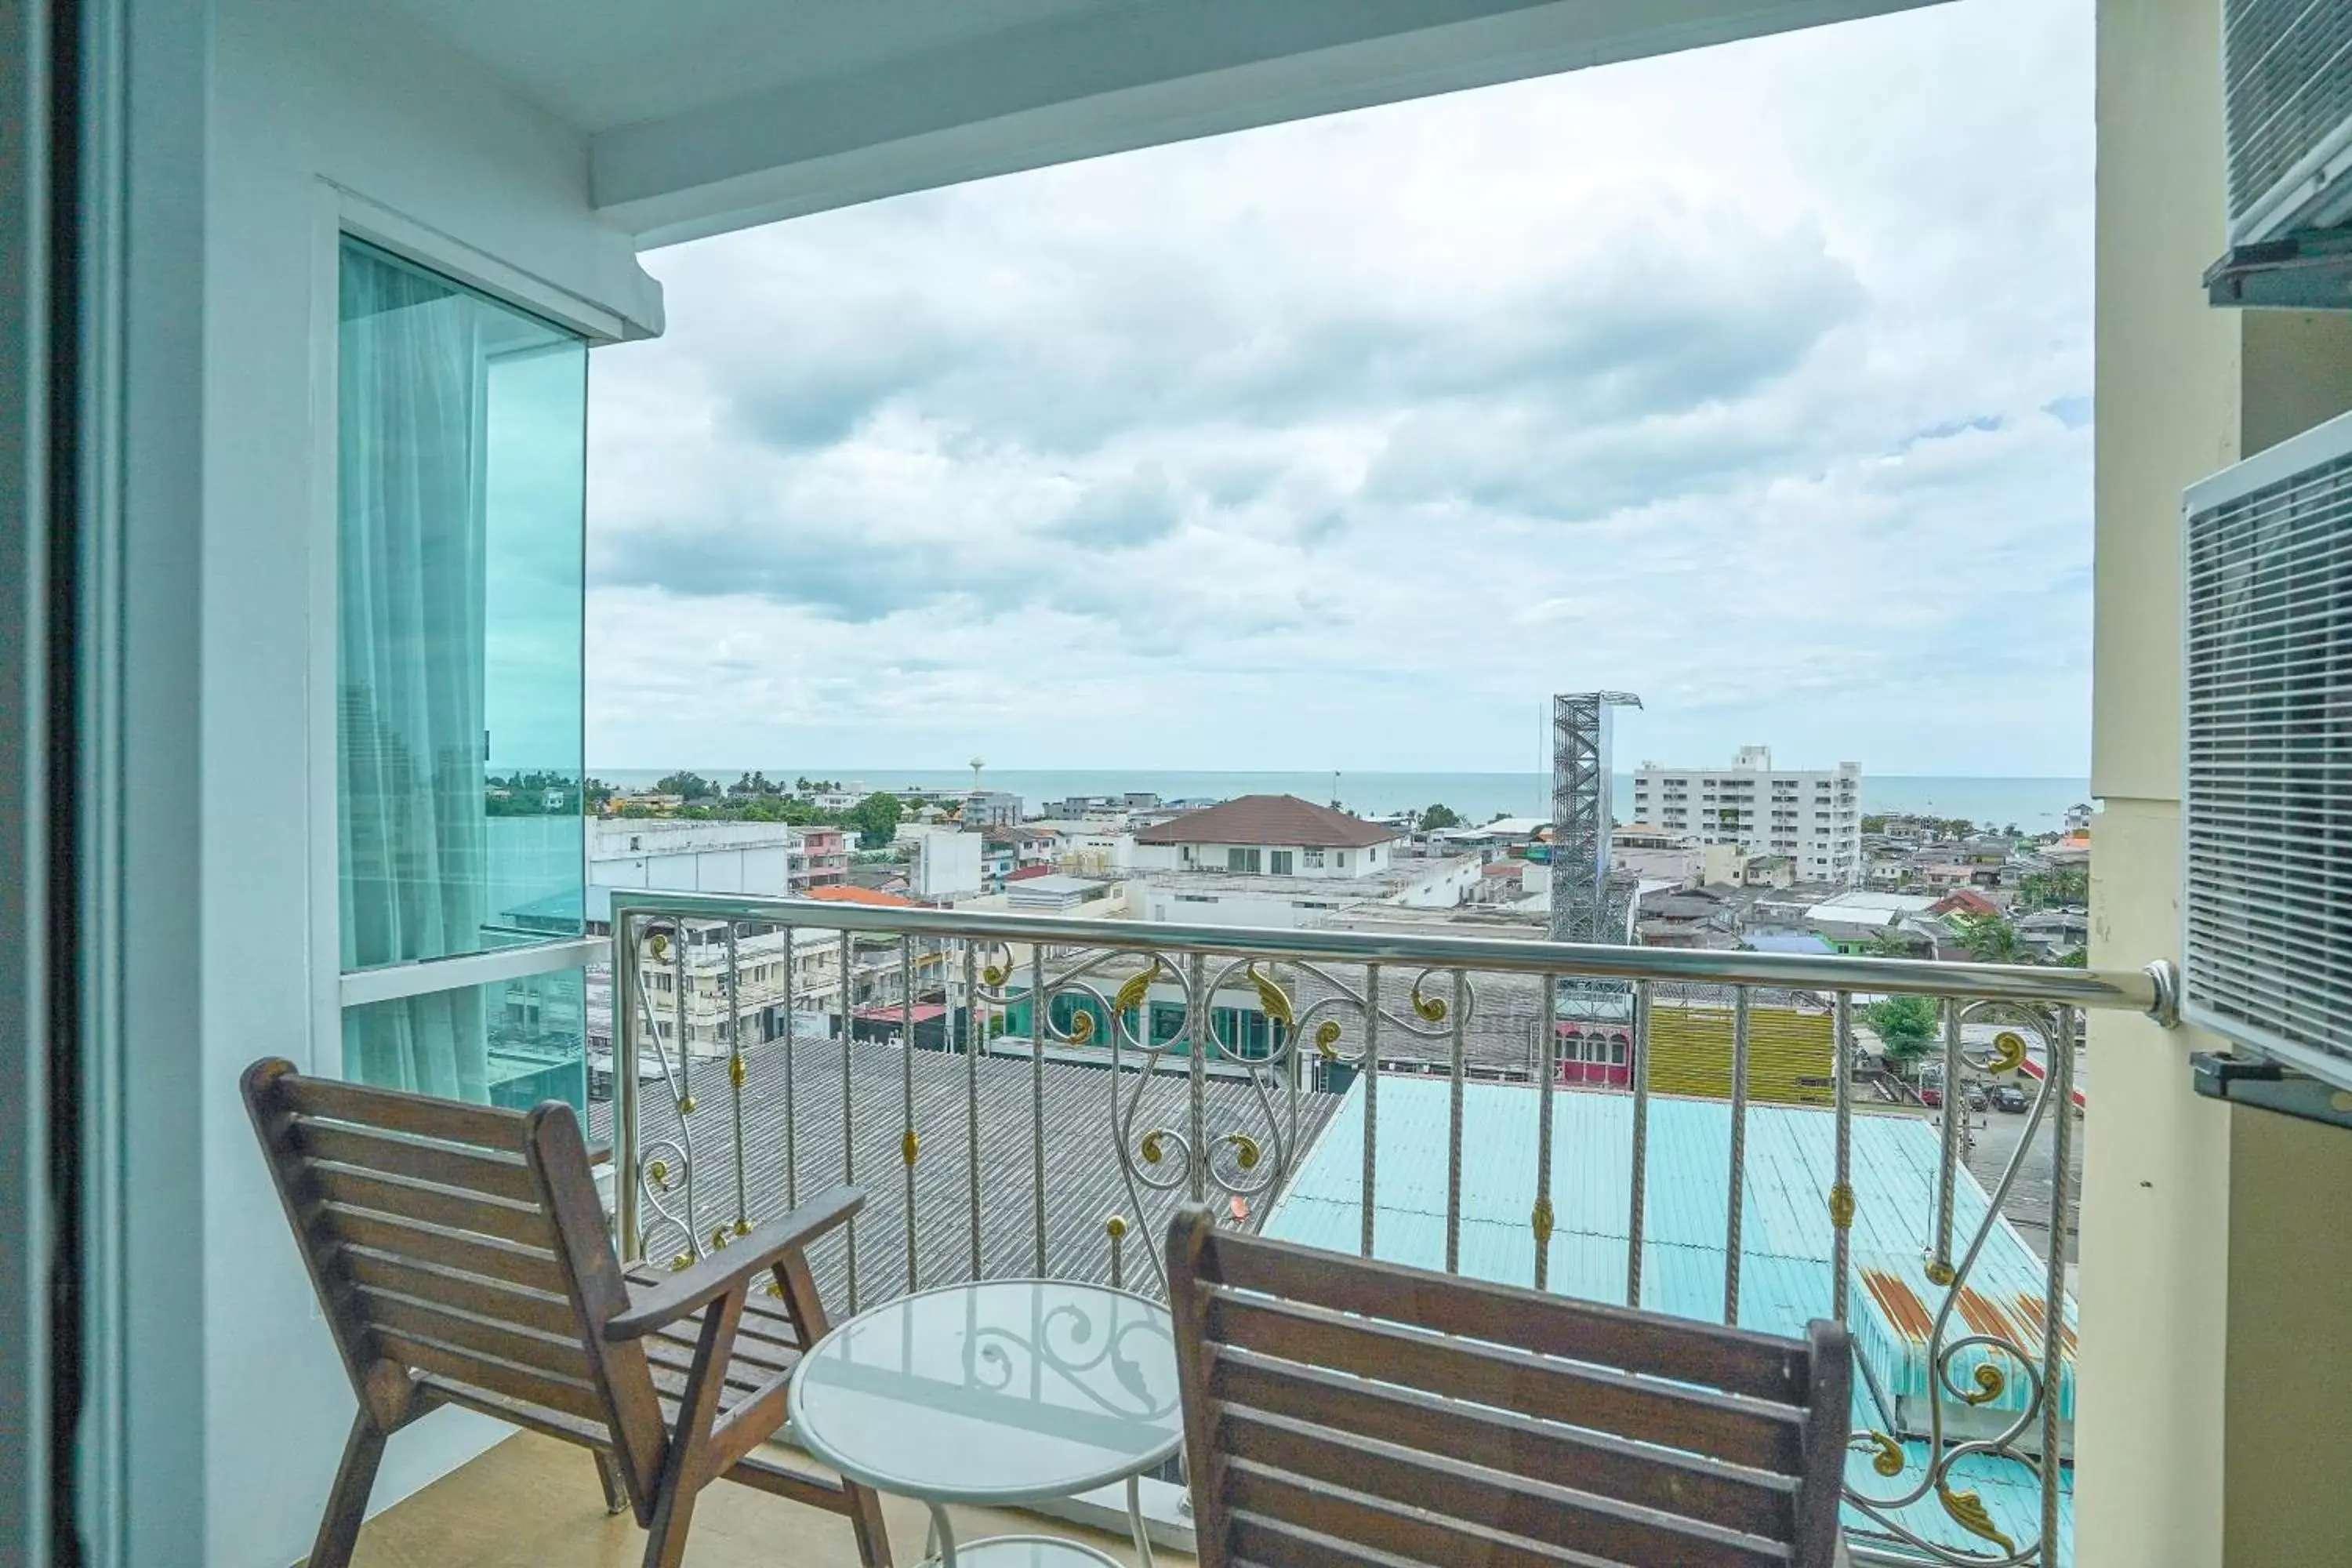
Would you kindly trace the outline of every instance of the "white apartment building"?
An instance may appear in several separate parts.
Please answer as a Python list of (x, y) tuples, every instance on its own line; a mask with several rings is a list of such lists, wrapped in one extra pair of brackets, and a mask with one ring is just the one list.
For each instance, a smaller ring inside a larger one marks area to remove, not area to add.
[(605, 817), (590, 822), (588, 849), (588, 881), (603, 886), (803, 897), (814, 888), (839, 885), (846, 880), (847, 846), (845, 829), (826, 826), (802, 827), (775, 823)]
[(981, 893), (988, 884), (983, 867), (983, 837), (965, 833), (953, 825), (901, 824), (895, 840), (907, 858), (909, 889), (918, 900), (933, 901)]
[(1749, 854), (1790, 856), (1799, 880), (1853, 885), (1862, 879), (1860, 816), (1861, 765), (1845, 762), (1830, 771), (1775, 770), (1769, 746), (1741, 746), (1728, 769), (1671, 768), (1646, 760), (1635, 775), (1633, 822), (1690, 837), (1701, 845), (1735, 844)]

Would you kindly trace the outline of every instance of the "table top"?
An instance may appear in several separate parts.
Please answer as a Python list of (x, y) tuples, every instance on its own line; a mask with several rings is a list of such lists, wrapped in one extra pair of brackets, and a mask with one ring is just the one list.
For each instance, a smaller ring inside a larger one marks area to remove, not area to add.
[(793, 1435), (813, 1455), (852, 1479), (897, 1494), (939, 1502), (1001, 1505), (1070, 1496), (1149, 1469), (1173, 1455), (1182, 1440), (1182, 1420), (1171, 1320), (1165, 1307), (1138, 1296), (1089, 1284), (1001, 1279), (925, 1291), (877, 1306), (835, 1329), (802, 1360), (791, 1385), (789, 1414)]

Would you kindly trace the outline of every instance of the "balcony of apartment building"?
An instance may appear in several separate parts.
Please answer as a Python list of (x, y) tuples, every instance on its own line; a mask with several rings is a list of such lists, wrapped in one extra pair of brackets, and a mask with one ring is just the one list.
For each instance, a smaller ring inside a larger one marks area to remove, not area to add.
[[(2352, 405), (2352, 335), (2339, 316), (2216, 311), (2198, 280), (2224, 248), (2219, 0), (2102, 0), (2095, 837), (2089, 965), (2080, 970), (1069, 920), (727, 895), (617, 894), (605, 934), (589, 931), (579, 819), (541, 808), (478, 833), (468, 772), (581, 773), (585, 375), (593, 349), (663, 329), (637, 249), (1020, 168), (1899, 8), (1899, 0), (1423, 0), (1376, 6), (982, 3), (749, 15), (739, 7), (94, 0), (1, 13), (7, 398), (0, 480), (42, 526), (0, 530), (0, 646), (19, 694), (5, 740), (5, 871), (13, 1054), (0, 1132), (18, 1194), (0, 1250), (0, 1410), (56, 1409), (66, 1436), (0, 1421), (0, 1557), (55, 1562), (47, 1521), (79, 1529), (89, 1563), (283, 1568), (309, 1547), (355, 1406), (235, 1095), (252, 1057), (477, 1102), (572, 1102), (604, 1162), (614, 1245), (628, 1263), (692, 1262), (827, 1183), (862, 1185), (868, 1207), (812, 1257), (814, 1287), (844, 1312), (958, 1279), (1039, 1276), (1161, 1292), (1157, 1237), (1177, 1203), (1212, 1200), (1229, 1222), (1337, 1251), (1777, 1333), (1839, 1319), (1858, 1348), (1842, 1522), (1858, 1562), (2311, 1564), (2341, 1558), (2352, 1241), (2341, 1099), (2254, 1064), (2190, 1066), (2221, 1042), (2178, 1016), (2183, 886), (2180, 494), (2214, 465), (2287, 441)], [(578, 1453), (453, 1408), (392, 1439), (360, 1562), (626, 1561), (643, 1543)], [(782, 1498), (719, 1491), (705, 1504), (688, 1562), (854, 1562), (847, 1528)], [(2328, 964), (2270, 893), (2239, 921), (2283, 970)], [(1941, 1116), (1878, 1098), (1890, 1042), (1907, 1036), (1933, 1068)], [(1184, 1551), (1182, 1473), (1149, 1477), (1151, 1530)], [(564, 1053), (602, 992), (619, 1072)], [(425, 549), (415, 519), (431, 500), (479, 523), (455, 549)], [(1972, 1089), (2017, 1091), (2026, 1109), (1970, 1121)], [(899, 1556), (918, 1553), (920, 1517), (890, 1504)], [(805, 860), (846, 874), (846, 843)]]

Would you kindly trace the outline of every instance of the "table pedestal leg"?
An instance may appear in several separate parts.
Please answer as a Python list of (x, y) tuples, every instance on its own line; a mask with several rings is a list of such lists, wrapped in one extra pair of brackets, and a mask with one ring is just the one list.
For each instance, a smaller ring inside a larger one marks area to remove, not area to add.
[(1139, 1568), (1154, 1568), (1154, 1562), (1149, 1535), (1143, 1516), (1140, 1501), (1139, 1476), (1129, 1476), (1126, 1483), (1128, 1509), (1132, 1538)]
[(934, 1560), (940, 1568), (955, 1568), (957, 1557), (952, 1524), (944, 1507), (937, 1503), (929, 1503), (930, 1523), (926, 1555)]

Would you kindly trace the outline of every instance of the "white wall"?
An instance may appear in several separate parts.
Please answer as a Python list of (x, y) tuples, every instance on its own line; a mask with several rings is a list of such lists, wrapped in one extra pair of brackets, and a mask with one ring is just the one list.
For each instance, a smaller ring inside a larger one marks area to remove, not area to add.
[(777, 824), (668, 822), (619, 819), (592, 825), (589, 852), (589, 881), (604, 886), (782, 896), (790, 890), (793, 854), (797, 837), (791, 827)]
[(1390, 868), (1393, 846), (1386, 843), (1355, 849), (1323, 848), (1321, 866), (1309, 864), (1305, 846), (1164, 845), (1138, 843), (1133, 846), (1133, 865), (1139, 870), (1205, 870), (1235, 875), (1229, 868), (1229, 855), (1236, 848), (1258, 853), (1260, 874), (1271, 874), (1271, 857), (1279, 851), (1293, 856), (1291, 875), (1301, 878), (1352, 879), (1375, 875)]
[[(205, 472), (202, 524), (202, 995), (187, 999), (200, 1027), (204, 1091), (206, 1522), (183, 1560), (225, 1568), (281, 1568), (307, 1552), (354, 1405), (236, 1095), (238, 1069), (265, 1052), (325, 1068), (337, 1058), (333, 666), (334, 241), (339, 212), (428, 260), (588, 327), (636, 333), (657, 327), (660, 299), (624, 238), (592, 221), (585, 206), (586, 154), (579, 140), (467, 64), (378, 11), (342, 1), (217, 0), (215, 17), (204, 341)], [(443, 1412), (393, 1439), (373, 1500), (381, 1507), (474, 1451), (503, 1429), (470, 1415)]]
[(1428, 875), (1406, 887), (1390, 901), (1402, 907), (1429, 909), (1453, 908), (1467, 901), (1482, 879), (1483, 864), (1476, 857), (1433, 863)]
[(917, 898), (940, 899), (982, 890), (984, 883), (982, 869), (983, 836), (950, 829), (901, 832), (912, 856), (909, 875), (910, 889)]
[[(1129, 899), (1140, 898), (1143, 921), (1163, 923), (1195, 924), (1267, 929), (1296, 929), (1337, 911), (1324, 909), (1302, 909), (1292, 897), (1225, 887), (1192, 887), (1180, 880), (1165, 884), (1147, 884)], [(1336, 904), (1350, 901), (1336, 897), (1329, 901)]]

